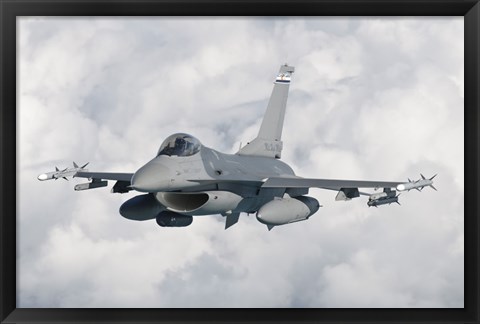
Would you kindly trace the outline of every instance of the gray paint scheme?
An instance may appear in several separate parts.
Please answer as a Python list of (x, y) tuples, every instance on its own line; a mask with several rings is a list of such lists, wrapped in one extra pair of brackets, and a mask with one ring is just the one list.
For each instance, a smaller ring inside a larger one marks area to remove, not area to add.
[[(240, 213), (257, 213), (257, 219), (268, 226), (269, 231), (276, 226), (308, 219), (312, 215), (321, 207), (315, 198), (305, 196), (312, 187), (339, 191), (336, 200), (349, 200), (360, 196), (357, 188), (379, 188), (394, 189), (405, 182), (320, 179), (301, 178), (295, 175), (291, 167), (279, 160), (283, 146), (281, 138), (290, 81), (294, 68), (283, 64), (275, 80), (273, 90), (257, 137), (243, 147), (235, 154), (225, 154), (202, 145), (191, 135), (180, 133), (169, 136), (161, 146), (157, 156), (133, 173), (88, 172), (79, 168), (73, 177), (88, 178), (94, 181), (107, 180), (118, 181), (111, 191), (121, 193), (135, 190), (146, 194), (134, 197), (124, 203), (120, 208), (120, 214), (129, 219), (141, 221), (155, 218), (160, 226), (188, 226), (190, 222), (188, 216), (219, 214), (226, 216), (225, 230), (237, 223)], [(362, 193), (370, 196), (369, 202), (376, 201), (374, 194)], [(56, 171), (55, 178), (64, 176)]]
[(75, 174), (75, 177), (86, 178), (98, 179), (111, 180), (126, 181), (130, 182), (133, 175), (133, 173), (120, 173), (90, 172), (86, 172), (80, 171)]
[(280, 158), (283, 145), (281, 138), (284, 120), (291, 74), (293, 73), (295, 69), (285, 64), (286, 65), (281, 66), (277, 77), (275, 81), (271, 96), (257, 137), (239, 150), (236, 154), (251, 156), (260, 156)]
[(312, 179), (297, 177), (290, 178), (280, 177), (279, 178), (271, 177), (261, 186), (267, 188), (279, 188), (283, 187), (294, 188), (315, 187), (324, 189), (339, 190), (343, 188), (370, 188), (391, 187), (395, 187), (403, 182), (368, 181), (356, 180), (346, 180), (324, 179)]

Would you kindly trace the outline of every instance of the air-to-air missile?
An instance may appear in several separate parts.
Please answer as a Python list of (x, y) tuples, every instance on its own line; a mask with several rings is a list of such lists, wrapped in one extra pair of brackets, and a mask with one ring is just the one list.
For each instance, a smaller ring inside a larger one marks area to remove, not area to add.
[(408, 178), (409, 182), (397, 185), (396, 189), (399, 191), (403, 191), (407, 190), (409, 191), (413, 189), (418, 189), (416, 190), (421, 191), (425, 186), (429, 186), (435, 190), (437, 190), (433, 185), (433, 179), (437, 176), (435, 175), (429, 179), (427, 179), (421, 174), (422, 179), (420, 179), (416, 181), (412, 181)]
[(68, 180), (67, 177), (70, 176), (74, 176), (77, 172), (82, 171), (88, 171), (88, 170), (84, 168), (90, 163), (87, 163), (80, 167), (74, 162), (73, 163), (73, 168), (66, 168), (62, 170), (58, 169), (58, 167), (55, 167), (56, 171), (47, 173), (40, 174), (37, 178), (41, 181), (63, 178), (63, 179)]
[(395, 190), (390, 190), (389, 188), (385, 188), (383, 192), (370, 195), (367, 204), (370, 207), (377, 207), (380, 205), (395, 203), (400, 204), (398, 201), (398, 197)]

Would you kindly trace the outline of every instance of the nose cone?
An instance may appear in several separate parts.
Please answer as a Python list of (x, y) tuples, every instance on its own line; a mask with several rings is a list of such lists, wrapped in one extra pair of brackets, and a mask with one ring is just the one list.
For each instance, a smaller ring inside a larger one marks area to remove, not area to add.
[(42, 174), (37, 177), (39, 179), (37, 180), (43, 181), (48, 179), (48, 178), (47, 174)]
[(155, 192), (164, 191), (169, 188), (171, 180), (170, 174), (170, 170), (164, 165), (155, 160), (153, 160), (148, 163), (139, 169), (133, 176), (131, 182), (131, 187), (136, 190), (142, 192)]

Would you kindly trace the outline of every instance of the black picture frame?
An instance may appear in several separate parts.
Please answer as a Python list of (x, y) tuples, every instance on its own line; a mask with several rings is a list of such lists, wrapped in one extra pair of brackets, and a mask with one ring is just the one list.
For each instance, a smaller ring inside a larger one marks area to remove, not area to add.
[[(236, 0), (217, 1), (211, 0), (160, 0), (138, 1), (130, 0), (94, 1), (72, 0), (60, 1), (52, 0), (24, 1), (0, 0), (1, 37), (0, 50), (1, 54), (0, 107), (1, 152), (0, 167), (1, 172), (0, 203), (1, 210), (0, 245), (1, 272), (0, 295), (0, 323), (49, 323), (60, 322), (91, 323), (97, 322), (148, 323), (188, 322), (243, 323), (268, 322), (276, 323), (359, 322), (448, 322), (479, 323), (479, 265), (478, 178), (479, 100), (479, 69), (480, 53), (479, 30), (480, 5), (477, 0), (414, 0), (410, 1), (388, 0), (377, 1), (349, 0), (326, 1), (318, 0), (248, 1)], [(182, 16), (332, 16), (464, 16), (465, 28), (465, 196), (465, 304), (463, 309), (245, 309), (39, 309), (16, 308), (16, 95), (16, 17), (21, 16), (172, 16)]]

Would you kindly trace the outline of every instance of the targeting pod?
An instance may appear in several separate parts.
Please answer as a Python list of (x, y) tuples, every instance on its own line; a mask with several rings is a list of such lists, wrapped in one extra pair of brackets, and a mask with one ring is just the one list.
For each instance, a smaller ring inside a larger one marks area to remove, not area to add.
[(188, 215), (184, 215), (169, 211), (166, 211), (159, 213), (156, 218), (156, 221), (159, 226), (164, 227), (185, 227), (190, 225), (193, 221), (193, 217)]

